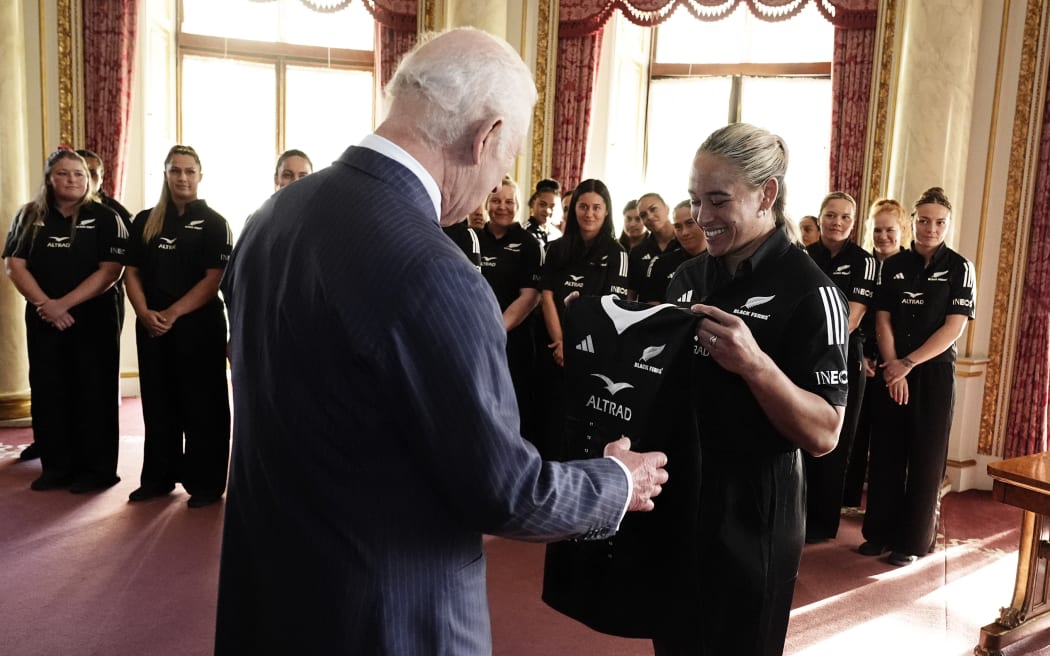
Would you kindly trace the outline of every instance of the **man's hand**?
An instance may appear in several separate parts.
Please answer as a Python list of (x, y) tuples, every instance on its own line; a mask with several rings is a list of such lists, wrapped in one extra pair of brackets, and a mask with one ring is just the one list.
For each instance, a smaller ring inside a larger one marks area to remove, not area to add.
[(628, 511), (651, 511), (655, 507), (652, 499), (661, 493), (663, 484), (668, 481), (668, 474), (664, 468), (668, 462), (665, 454), (657, 451), (641, 453), (630, 451), (631, 444), (629, 438), (623, 437), (605, 446), (604, 455), (616, 458), (625, 465), (630, 472), (634, 483), (633, 494), (628, 507)]

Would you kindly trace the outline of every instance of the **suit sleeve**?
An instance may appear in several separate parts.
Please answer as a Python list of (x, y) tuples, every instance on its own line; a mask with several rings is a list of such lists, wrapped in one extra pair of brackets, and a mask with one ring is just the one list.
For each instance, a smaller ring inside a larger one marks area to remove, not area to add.
[(440, 259), (421, 264), (407, 298), (400, 299), (404, 312), (389, 335), (388, 366), (395, 376), (395, 392), (404, 402), (404, 412), (399, 413), (400, 433), (418, 441), (411, 451), (420, 461), (415, 469), (429, 473), (433, 489), (460, 515), (465, 524), (483, 532), (512, 538), (546, 541), (575, 537), (603, 537), (613, 532), (627, 500), (628, 483), (621, 467), (609, 459), (563, 463), (543, 462), (535, 449), (520, 437), (518, 410), (506, 363), (505, 336), (498, 308), (483, 279), (462, 262)]

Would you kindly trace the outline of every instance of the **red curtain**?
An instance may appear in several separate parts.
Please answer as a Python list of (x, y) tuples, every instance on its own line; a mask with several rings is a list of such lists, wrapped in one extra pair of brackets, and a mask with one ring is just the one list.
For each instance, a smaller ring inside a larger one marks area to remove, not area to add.
[(384, 88), (396, 69), (401, 58), (415, 45), (417, 38), (417, 0), (364, 0), (364, 4), (376, 21), (376, 38), (374, 54), (375, 73), (379, 81), (379, 88)]
[(835, 28), (835, 40), (832, 70), (832, 123), (829, 165), (829, 189), (848, 192), (856, 198), (861, 197), (866, 150), (871, 85), (874, 66), (877, 1), (868, 0), (865, 8), (865, 0), (856, 0), (851, 4), (860, 5), (855, 9), (839, 8), (833, 21)]
[(568, 190), (578, 185), (585, 164), (587, 135), (591, 120), (591, 109), (601, 45), (602, 28), (613, 12), (619, 10), (630, 22), (644, 26), (655, 26), (666, 20), (678, 7), (683, 7), (699, 20), (710, 21), (720, 20), (744, 5), (756, 16), (767, 21), (780, 21), (790, 19), (811, 2), (836, 28), (833, 68), (833, 113), (830, 188), (845, 190), (856, 196), (862, 183), (868, 117), (869, 97), (874, 58), (876, 21), (878, 0), (561, 0), (559, 7), (557, 82), (551, 173)]
[(559, 38), (558, 51), (551, 173), (552, 177), (560, 182), (565, 190), (573, 189), (580, 183), (586, 156), (587, 137), (591, 121), (591, 112), (603, 31), (599, 29), (596, 33), (585, 36)]
[(102, 160), (105, 172), (103, 186), (107, 194), (120, 199), (123, 194), (128, 141), (137, 24), (140, 1), (136, 0), (83, 0), (83, 30), (85, 114), (85, 147), (97, 153)]
[(1018, 340), (1007, 421), (1004, 457), (1009, 458), (1048, 451), (1048, 413), (1050, 409), (1050, 207), (1044, 200), (1050, 197), (1050, 94), (1047, 94), (1047, 104), (1043, 116), (1042, 136), (1035, 197), (1039, 202), (1034, 203), (1027, 261), (1025, 285), (1022, 295)]

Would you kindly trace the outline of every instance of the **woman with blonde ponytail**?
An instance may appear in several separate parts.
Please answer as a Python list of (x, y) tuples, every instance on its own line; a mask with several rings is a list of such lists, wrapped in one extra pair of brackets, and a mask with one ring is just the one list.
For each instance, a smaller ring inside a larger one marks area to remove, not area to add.
[(119, 328), (114, 283), (120, 277), (127, 233), (116, 213), (97, 202), (89, 184), (87, 166), (82, 156), (63, 148), (48, 156), (41, 187), (35, 199), (22, 207), (12, 225), (3, 252), (5, 268), (13, 284), (27, 301), (25, 316), (30, 369), (31, 409), (35, 447), (41, 459), (42, 473), (30, 486), (38, 491), (68, 487), (75, 494), (105, 489), (120, 481), (116, 474), (118, 447)]
[(136, 332), (145, 439), (140, 487), (128, 496), (133, 503), (169, 494), (179, 480), (191, 497), (187, 505), (198, 508), (217, 502), (225, 491), (230, 429), (230, 414), (226, 374), (226, 318), (217, 290), (233, 244), (227, 221), (196, 195), (202, 176), (200, 159), (192, 147), (175, 145), (165, 159), (164, 182), (157, 205), (140, 213), (134, 220), (128, 245), (126, 290), (137, 317)]

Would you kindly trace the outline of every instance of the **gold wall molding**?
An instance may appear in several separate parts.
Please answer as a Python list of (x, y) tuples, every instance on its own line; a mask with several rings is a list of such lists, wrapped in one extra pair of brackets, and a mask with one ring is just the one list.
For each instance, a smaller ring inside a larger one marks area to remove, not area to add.
[(1001, 238), (991, 319), (989, 362), (982, 404), (978, 454), (1002, 455), (1017, 339), (1018, 316), (1023, 290), (1032, 204), (1039, 153), (1044, 96), (1046, 88), (1047, 18), (1048, 4), (1040, 0), (1028, 0), (1025, 13), (1016, 102), (1001, 228)]
[[(977, 280), (981, 278), (986, 240), (985, 236), (988, 229), (988, 211), (993, 180), (992, 176), (996, 150), (1004, 67), (1011, 6), (1011, 0), (1004, 0), (1001, 21), (992, 110), (989, 122), (989, 133), (985, 165), (985, 174), (983, 183), (979, 218), (978, 237), (974, 261), (975, 273)], [(975, 331), (974, 324), (985, 319), (979, 315), (967, 326), (965, 347), (962, 351), (963, 357), (971, 357), (974, 352)]]
[(867, 149), (868, 155), (864, 173), (867, 178), (867, 204), (887, 194), (884, 187), (888, 164), (887, 143), (893, 128), (893, 123), (889, 112), (891, 92), (896, 93), (897, 75), (895, 54), (898, 50), (896, 28), (897, 24), (898, 4), (897, 0), (881, 0), (878, 13), (881, 20), (877, 28), (876, 38), (878, 63), (873, 73), (872, 98), (869, 120), (868, 142)]
[(417, 32), (419, 35), (443, 29), (443, 17), (445, 13), (442, 9), (439, 13), (438, 2), (442, 2), (445, 0), (419, 0), (417, 15)]
[(30, 395), (12, 395), (4, 398), (0, 398), (0, 422), (10, 421), (27, 418), (31, 416), (31, 410)]
[(527, 188), (532, 189), (538, 181), (549, 176), (554, 122), (554, 103), (556, 95), (557, 35), (559, 7), (558, 0), (538, 0), (536, 59), (534, 76), (538, 95), (533, 114), (532, 131), (532, 144), (531, 181)]

